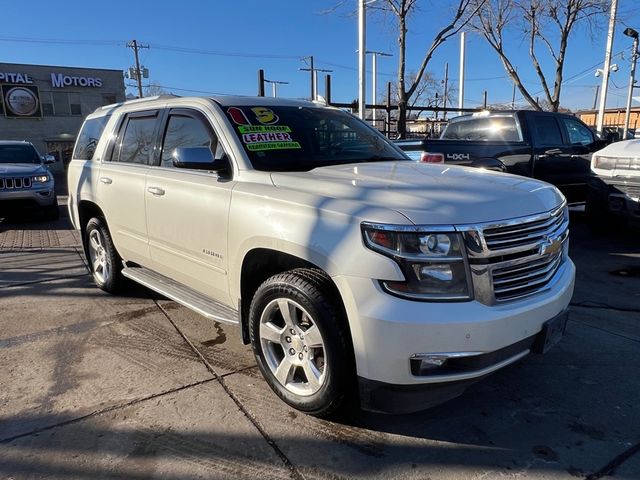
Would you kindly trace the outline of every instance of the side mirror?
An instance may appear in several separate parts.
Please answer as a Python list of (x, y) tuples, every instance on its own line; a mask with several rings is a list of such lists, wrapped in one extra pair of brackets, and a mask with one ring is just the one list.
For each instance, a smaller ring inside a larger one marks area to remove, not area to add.
[(56, 161), (54, 156), (50, 155), (44, 155), (43, 158), (45, 164), (52, 164)]
[(209, 147), (200, 146), (202, 147), (179, 147), (175, 149), (172, 155), (174, 167), (179, 168), (214, 171), (218, 172), (227, 168), (228, 167), (228, 163), (222, 159), (218, 160), (215, 159)]

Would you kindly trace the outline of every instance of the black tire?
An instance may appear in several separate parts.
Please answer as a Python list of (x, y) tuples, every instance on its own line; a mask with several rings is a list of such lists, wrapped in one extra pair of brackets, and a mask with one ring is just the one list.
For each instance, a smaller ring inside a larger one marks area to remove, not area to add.
[[(322, 271), (314, 269), (296, 269), (270, 277), (257, 290), (252, 300), (249, 315), (249, 329), (251, 342), (258, 366), (271, 389), (287, 404), (300, 411), (318, 417), (330, 417), (347, 405), (355, 388), (355, 377), (352, 366), (352, 349), (345, 318), (330, 280)], [(273, 369), (278, 360), (279, 351), (283, 353), (280, 367), (285, 361), (294, 362), (300, 361), (304, 366), (292, 366), (291, 382), (287, 388), (276, 376)], [(274, 322), (266, 322), (274, 325), (280, 318), (284, 333), (273, 334), (281, 336), (280, 344), (261, 338), (261, 325), (266, 318), (274, 318)], [(279, 308), (281, 300), (294, 308), (292, 318), (299, 336), (291, 335), (294, 344), (286, 345), (284, 336), (290, 332)], [(321, 373), (319, 386), (309, 379), (309, 364), (317, 368), (314, 372)], [(320, 335), (322, 348), (312, 346), (318, 331)], [(303, 393), (291, 390), (295, 388), (309, 390)], [(315, 324), (317, 332), (307, 335)], [(298, 313), (296, 305), (302, 308)], [(288, 356), (295, 349), (295, 354)]]
[(591, 230), (596, 233), (610, 233), (624, 227), (626, 223), (626, 219), (610, 211), (605, 199), (602, 198), (590, 189), (587, 194), (585, 206), (585, 212), (587, 223)]
[(59, 208), (57, 198), (55, 196), (53, 205), (46, 207), (44, 214), (46, 220), (53, 221), (58, 220), (60, 216)]
[[(122, 267), (122, 261), (113, 244), (108, 228), (103, 218), (95, 217), (88, 221), (85, 231), (84, 240), (86, 257), (95, 283), (100, 289), (110, 293), (114, 293), (120, 290), (124, 282), (124, 278), (121, 273)], [(97, 248), (93, 240), (98, 240)]]

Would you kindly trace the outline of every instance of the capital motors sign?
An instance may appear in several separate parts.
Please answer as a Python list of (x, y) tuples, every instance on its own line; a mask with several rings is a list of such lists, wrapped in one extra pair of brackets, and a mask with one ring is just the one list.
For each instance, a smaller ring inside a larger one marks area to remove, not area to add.
[(102, 87), (103, 83), (101, 78), (96, 77), (74, 76), (66, 75), (59, 73), (51, 73), (50, 75), (52, 88), (63, 88), (72, 86), (87, 87)]
[(41, 107), (38, 89), (36, 86), (28, 85), (5, 85), (2, 85), (2, 96), (5, 109), (5, 116), (11, 118), (38, 118), (42, 116)]

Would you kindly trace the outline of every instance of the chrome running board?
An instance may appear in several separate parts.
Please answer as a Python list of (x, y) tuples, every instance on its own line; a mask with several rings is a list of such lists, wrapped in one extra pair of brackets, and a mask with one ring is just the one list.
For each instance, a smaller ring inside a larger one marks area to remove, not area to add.
[(206, 296), (169, 278), (151, 270), (143, 267), (132, 267), (128, 266), (122, 269), (122, 275), (146, 287), (159, 293), (168, 298), (177, 302), (203, 316), (214, 321), (235, 325), (239, 325), (238, 315), (238, 311), (213, 300)]

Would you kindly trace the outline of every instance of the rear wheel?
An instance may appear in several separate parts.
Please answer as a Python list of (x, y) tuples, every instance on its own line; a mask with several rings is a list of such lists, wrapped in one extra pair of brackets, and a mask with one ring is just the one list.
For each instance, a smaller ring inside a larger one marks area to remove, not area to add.
[(124, 279), (121, 274), (122, 266), (122, 261), (114, 246), (106, 224), (103, 219), (95, 217), (91, 219), (87, 224), (85, 232), (86, 251), (90, 269), (96, 284), (99, 288), (110, 293), (114, 293), (122, 286)]
[(249, 322), (251, 342), (258, 365), (269, 386), (281, 399), (294, 408), (315, 416), (324, 417), (331, 415), (343, 406), (353, 389), (349, 350), (348, 333), (329, 280), (321, 271), (312, 269), (297, 269), (271, 277), (258, 288), (251, 305)]

